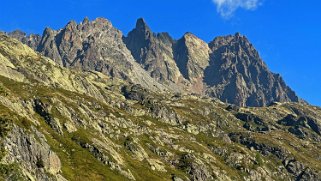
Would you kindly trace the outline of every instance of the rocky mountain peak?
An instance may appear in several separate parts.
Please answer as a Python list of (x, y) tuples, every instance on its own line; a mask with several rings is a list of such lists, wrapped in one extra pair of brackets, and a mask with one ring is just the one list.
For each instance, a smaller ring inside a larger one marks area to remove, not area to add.
[(16, 39), (20, 40), (22, 38), (26, 36), (26, 33), (20, 30), (15, 30), (13, 31), (8, 33), (9, 36)]
[(135, 29), (138, 31), (144, 32), (148, 32), (148, 31), (150, 32), (151, 30), (144, 19), (143, 18), (139, 18), (138, 20), (137, 18), (136, 25)]
[(191, 33), (185, 33), (183, 37), (176, 42), (175, 49), (175, 59), (181, 72), (185, 78), (191, 82), (192, 86), (192, 91), (200, 93), (204, 90), (203, 84), (204, 70), (208, 66), (210, 49), (209, 50), (208, 44), (193, 34)]
[(42, 54), (51, 58), (62, 66), (87, 71), (96, 71), (101, 72), (115, 78), (120, 78), (135, 83), (147, 86), (152, 88), (163, 87), (150, 77), (134, 60), (127, 48), (122, 39), (122, 32), (112, 26), (111, 22), (104, 18), (97, 18), (91, 22), (87, 17), (82, 22), (78, 24), (74, 21), (70, 21), (65, 27), (59, 30), (53, 30), (47, 27), (37, 49)]
[[(226, 66), (222, 68), (232, 68), (226, 65), (233, 65), (231, 64), (241, 65), (242, 69), (237, 69), (237, 67), (233, 67), (233, 72), (236, 73), (238, 72), (243, 74), (250, 78), (249, 76), (250, 72), (247, 72), (245, 68), (247, 67), (258, 66), (256, 67), (265, 71), (270, 72), (266, 65), (260, 57), (259, 54), (255, 48), (250, 42), (247, 38), (239, 33), (236, 33), (234, 36), (232, 35), (217, 37), (213, 41), (209, 43), (209, 47), (213, 53), (211, 58), (218, 59), (215, 64), (225, 64)], [(222, 55), (222, 57), (214, 57), (218, 54)]]
[(194, 34), (190, 32), (186, 32), (183, 36), (183, 38), (187, 39), (188, 38), (197, 38), (200, 39), (194, 35)]
[(168, 33), (162, 33), (154, 34), (149, 27), (146, 22), (142, 19), (138, 19), (135, 27), (132, 31), (128, 33), (128, 36), (123, 38), (126, 45), (137, 62), (141, 64), (144, 69), (149, 72), (151, 76), (161, 82), (169, 81), (173, 83), (177, 83), (181, 77), (173, 56), (173, 45), (174, 41)]
[(105, 18), (99, 17), (97, 18), (90, 23), (94, 26), (92, 27), (98, 28), (103, 28), (101, 27), (110, 28), (117, 29), (113, 27), (111, 22)]
[(239, 33), (235, 33), (235, 35), (219, 36), (215, 38), (214, 39), (214, 40), (209, 43), (209, 47), (213, 50), (218, 47), (225, 46), (233, 46), (235, 47), (240, 46), (243, 48), (250, 48), (255, 51), (254, 47), (253, 46), (250, 42), (246, 36), (242, 35)]
[(46, 27), (43, 32), (42, 36), (41, 42), (40, 41), (39, 44), (43, 44), (41, 43), (42, 41), (46, 41), (48, 38), (49, 37), (55, 36), (58, 32), (59, 31), (56, 31), (50, 28), (51, 27)]
[(77, 22), (73, 20), (72, 20), (68, 22), (64, 29), (66, 29), (70, 31), (73, 31), (77, 29)]
[[(287, 101), (298, 101), (298, 98), (292, 90), (286, 85), (281, 77), (271, 72), (263, 61), (254, 47), (245, 36), (236, 33), (235, 35), (224, 36), (215, 38), (209, 45), (212, 52), (211, 56), (210, 65), (205, 72), (205, 83), (212, 87), (207, 91), (214, 96), (218, 97), (222, 100), (231, 103), (237, 104), (243, 106), (247, 105), (254, 106), (264, 106), (274, 101), (278, 101), (282, 102)], [(225, 87), (224, 89), (220, 89), (217, 87)]]
[(143, 18), (138, 18), (140, 19), (137, 19), (135, 28), (130, 32), (129, 31), (128, 37), (137, 37), (137, 40), (142, 40), (145, 42), (141, 42), (145, 44), (149, 42), (149, 41), (153, 41), (154, 37), (153, 33), (150, 28), (147, 24)]
[(27, 44), (27, 45), (35, 50), (41, 38), (40, 36), (36, 34), (32, 34), (28, 35), (24, 32), (20, 30), (17, 30), (7, 33), (7, 35), (20, 41), (25, 44)]
[(90, 21), (88, 17), (87, 16), (83, 19), (82, 24), (88, 24)]
[(68, 23), (65, 27), (59, 30), (53, 30), (49, 28), (45, 29), (42, 39), (38, 47), (38, 51), (42, 52), (44, 55), (48, 56), (53, 59), (58, 63), (68, 67), (73, 66), (81, 67), (85, 65), (79, 65), (78, 63), (81, 58), (80, 54), (82, 53), (90, 47), (89, 45), (98, 41), (99, 41), (99, 38), (102, 38), (103, 34), (113, 34), (115, 39), (123, 37), (120, 31), (112, 27), (111, 23), (107, 20), (103, 18), (98, 18), (92, 21), (87, 18), (85, 18), (82, 23), (78, 24), (73, 20)]

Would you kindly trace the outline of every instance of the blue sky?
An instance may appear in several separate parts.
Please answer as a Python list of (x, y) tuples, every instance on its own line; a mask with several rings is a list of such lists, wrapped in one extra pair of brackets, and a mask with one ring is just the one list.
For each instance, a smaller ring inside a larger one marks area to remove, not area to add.
[(0, 30), (9, 31), (20, 29), (28, 33), (41, 33), (46, 26), (56, 29), (63, 27), (70, 19), (80, 22), (86, 15), (91, 19), (98, 17), (104, 17), (110, 20), (114, 26), (126, 33), (134, 27), (137, 18), (143, 17), (155, 32), (168, 32), (175, 38), (179, 38), (186, 32), (191, 32), (208, 42), (212, 40), (215, 36), (231, 34), (238, 32), (247, 36), (257, 49), (264, 60), (272, 71), (281, 74), (289, 86), (296, 91), (299, 96), (312, 104), (321, 106), (321, 0), (300, 1), (284, 0), (158, 0), (76, 0), (32, 0), (24, 1), (20, 0), (12, 1), (5, 0), (1, 2), (0, 25)]

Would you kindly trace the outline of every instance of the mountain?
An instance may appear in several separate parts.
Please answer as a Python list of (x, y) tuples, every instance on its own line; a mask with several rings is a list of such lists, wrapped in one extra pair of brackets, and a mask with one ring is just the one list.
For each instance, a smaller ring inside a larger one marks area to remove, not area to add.
[[(277, 102), (265, 107), (240, 107), (225, 103), (217, 99), (196, 95), (154, 91), (139, 84), (134, 84), (119, 77), (97, 71), (67, 68), (57, 61), (44, 56), (18, 41), (0, 32), (0, 180), (56, 180), (61, 181), (72, 180), (193, 180), (197, 181), (216, 180), (321, 180), (320, 150), (321, 146), (321, 108), (294, 102), (281, 103)], [(182, 58), (183, 65), (191, 69), (192, 60), (201, 60), (203, 53), (198, 51), (200, 56)], [(204, 75), (187, 71), (186, 80), (193, 80), (193, 77), (206, 76), (206, 68)], [(199, 71), (205, 68), (205, 64), (198, 64)], [(180, 40), (185, 44), (190, 47), (186, 40)], [(200, 42), (194, 48), (204, 44)]]
[(291, 90), (285, 83), (279, 74), (275, 74), (270, 71), (260, 57), (258, 53), (246, 37), (238, 33), (233, 36), (217, 37), (208, 45), (212, 51), (210, 64), (205, 71), (205, 83), (211, 87), (207, 91), (207, 93), (224, 101), (242, 106), (250, 105), (251, 106), (265, 106), (274, 101), (283, 102), (298, 102), (299, 100), (294, 91)]
[(203, 82), (204, 76), (204, 72), (205, 68), (209, 65), (209, 56), (210, 50), (208, 46), (205, 42), (198, 38), (194, 35), (190, 33), (186, 33), (182, 38), (178, 40), (175, 46), (175, 57), (177, 64), (185, 79), (189, 81), (191, 85), (191, 91), (201, 93), (206, 89)]
[(212, 42), (207, 43), (190, 33), (186, 33), (183, 37), (178, 40), (173, 39), (168, 33), (153, 33), (143, 18), (137, 20), (136, 27), (125, 36), (107, 20), (101, 17), (91, 22), (86, 18), (79, 24), (73, 21), (69, 22), (64, 28), (57, 30), (46, 28), (42, 36), (36, 35), (27, 36), (23, 33), (18, 31), (7, 34), (19, 40), (39, 52), (65, 67), (96, 71), (137, 84), (142, 84), (145, 88), (163, 91), (203, 95), (218, 98), (225, 102), (241, 106), (265, 106), (275, 102), (299, 102), (300, 100), (292, 89), (287, 86), (280, 75), (271, 73), (253, 46), (246, 37), (239, 34), (215, 38)]
[(191, 33), (186, 33), (180, 40), (174, 40), (166, 33), (154, 34), (143, 19), (139, 19), (136, 24), (136, 27), (123, 39), (135, 59), (139, 63), (155, 78), (162, 81), (167, 80), (171, 81), (185, 88), (189, 92), (208, 95), (239, 106), (265, 106), (275, 101), (282, 102), (298, 102), (299, 100), (295, 93), (286, 85), (281, 76), (270, 72), (251, 43), (243, 36), (238, 33), (233, 36), (218, 37), (208, 44)]
[(138, 19), (136, 25), (135, 29), (130, 32), (127, 37), (124, 37), (124, 41), (127, 47), (131, 52), (136, 61), (141, 64), (144, 69), (149, 72), (152, 77), (160, 81), (160, 82), (171, 81), (175, 83), (179, 83), (182, 78), (183, 78), (175, 62), (173, 53), (172, 49), (174, 41), (167, 33), (154, 34), (143, 19)]

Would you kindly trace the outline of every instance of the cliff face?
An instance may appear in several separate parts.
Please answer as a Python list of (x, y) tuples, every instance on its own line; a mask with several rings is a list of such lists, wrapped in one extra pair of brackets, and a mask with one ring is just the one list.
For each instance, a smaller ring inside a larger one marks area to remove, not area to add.
[(239, 34), (231, 36), (218, 37), (208, 44), (190, 33), (186, 33), (181, 39), (175, 40), (167, 33), (154, 33), (143, 19), (138, 19), (135, 28), (125, 36), (118, 30), (112, 26), (108, 20), (101, 18), (91, 21), (85, 19), (80, 25), (72, 21), (60, 30), (52, 30), (48, 28), (44, 31), (42, 37), (34, 35), (27, 36), (21, 32), (12, 32), (9, 36), (16, 38), (46, 56), (51, 58), (64, 67), (77, 68), (83, 70), (98, 71), (110, 76), (118, 78), (137, 84), (141, 84), (146, 88), (157, 90), (164, 90), (172, 92), (191, 93), (218, 98), (223, 101), (241, 106), (265, 106), (275, 101), (284, 102), (298, 102), (299, 98), (285, 83), (280, 75), (271, 73), (251, 43), (243, 36)]
[[(0, 33), (0, 180), (74, 181), (75, 180), (150, 180), (193, 180), (197, 181), (216, 180), (320, 180), (321, 176), (320, 148), (321, 142), (321, 108), (298, 103), (278, 103), (265, 107), (242, 107), (226, 104), (218, 100), (194, 95), (180, 95), (169, 92), (165, 94), (145, 88), (141, 85), (129, 83), (121, 78), (114, 77), (95, 71), (85, 71), (63, 67), (55, 61), (36, 52), (27, 46)], [(195, 74), (187, 74), (189, 79)], [(188, 62), (193, 59), (184, 59)]]
[(273, 101), (286, 102), (298, 102), (299, 100), (295, 94), (285, 83), (279, 74), (275, 74), (269, 71), (267, 67), (260, 57), (258, 53), (253, 46), (247, 39), (246, 37), (237, 34), (233, 36), (219, 37), (213, 40), (209, 45), (212, 52), (210, 60), (210, 64), (205, 71), (205, 83), (210, 87), (207, 91), (207, 93), (224, 101), (244, 106), (248, 105), (253, 106), (265, 106)]
[[(104, 19), (99, 18), (94, 21), (90, 22), (86, 19), (81, 23), (79, 24), (73, 21), (69, 22), (64, 28), (58, 31), (55, 31), (48, 28), (44, 31), (43, 37), (37, 49), (40, 52), (56, 61), (58, 63), (66, 67), (78, 67), (87, 70), (93, 70), (120, 77), (121, 72), (117, 68), (123, 67), (123, 70), (131, 70), (131, 57), (129, 53), (122, 42), (122, 35), (120, 31), (113, 28), (110, 22)], [(119, 67), (115, 67), (115, 63), (119, 63)]]
[(201, 94), (205, 90), (203, 82), (204, 76), (204, 69), (208, 66), (209, 62), (209, 56), (210, 50), (208, 46), (205, 42), (198, 38), (194, 35), (190, 33), (186, 33), (180, 40), (178, 40), (175, 46), (175, 59), (180, 70), (185, 78), (190, 82), (192, 91)]
[(138, 19), (136, 25), (136, 27), (129, 33), (127, 37), (124, 37), (124, 41), (131, 52), (136, 61), (141, 64), (144, 69), (149, 72), (151, 76), (161, 82), (170, 81), (175, 83), (179, 83), (181, 81), (182, 77), (177, 66), (173, 57), (173, 53), (172, 49), (174, 41), (167, 33), (154, 34), (143, 19)]

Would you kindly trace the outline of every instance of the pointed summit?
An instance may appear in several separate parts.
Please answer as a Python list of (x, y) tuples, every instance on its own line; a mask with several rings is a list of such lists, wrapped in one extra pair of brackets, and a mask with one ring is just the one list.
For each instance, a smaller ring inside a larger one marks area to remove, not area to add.
[(240, 32), (236, 32), (234, 36), (237, 37), (241, 37), (242, 36)]
[(72, 31), (76, 28), (77, 24), (77, 22), (73, 20), (69, 21), (67, 25), (66, 24), (65, 29), (67, 29), (71, 31)]
[(137, 18), (136, 25), (136, 29), (150, 29), (147, 24), (145, 20), (143, 18), (139, 18), (138, 20)]
[(131, 31), (129, 32), (127, 37), (124, 40), (128, 42), (129, 41), (132, 39), (134, 41), (148, 41), (152, 39), (153, 39), (153, 34), (151, 30), (143, 18), (138, 18), (140, 19), (137, 19), (135, 28)]
[(174, 60), (172, 46), (173, 48), (174, 41), (168, 33), (153, 33), (143, 18), (139, 18), (136, 23), (136, 27), (128, 33), (128, 36), (123, 38), (124, 41), (127, 47), (130, 51), (136, 62), (140, 63), (145, 70), (149, 72), (152, 77), (161, 82), (168, 81), (174, 82), (178, 82), (180, 77), (180, 73), (178, 68)]
[(178, 40), (174, 49), (175, 59), (180, 70), (180, 71), (185, 78), (190, 81), (195, 85), (193, 89), (197, 92), (201, 92), (203, 89), (202, 82), (204, 69), (208, 66), (209, 56), (209, 49), (208, 44), (190, 32), (186, 32), (181, 39)]
[(147, 49), (153, 38), (152, 34), (149, 27), (148, 26), (143, 18), (139, 18), (136, 22), (136, 26), (133, 30), (128, 33), (128, 36), (123, 38), (124, 41), (127, 47), (131, 52), (133, 56), (137, 62), (142, 63), (144, 62), (144, 58), (140, 56), (145, 53), (141, 51), (144, 49), (146, 54)]
[(147, 24), (145, 20), (143, 18), (139, 18), (138, 20), (137, 18), (135, 30), (139, 32), (143, 32), (148, 34), (148, 35), (153, 33), (150, 32), (152, 32), (150, 28)]
[(89, 18), (86, 16), (82, 22), (82, 24), (88, 24), (89, 22)]
[[(274, 101), (281, 102), (298, 102), (298, 98), (292, 90), (288, 87), (286, 85), (282, 78), (271, 72), (261, 58), (258, 52), (246, 37), (237, 32), (235, 35), (223, 36), (215, 38), (209, 45), (212, 52), (211, 54), (210, 65), (206, 68), (204, 82), (211, 87), (207, 92), (207, 94), (240, 106), (265, 106)], [(224, 87), (224, 89), (215, 90), (216, 87)]]
[(185, 38), (191, 36), (196, 36), (194, 34), (190, 32), (186, 32), (183, 36)]

